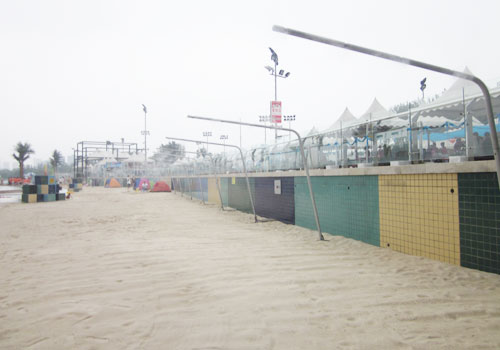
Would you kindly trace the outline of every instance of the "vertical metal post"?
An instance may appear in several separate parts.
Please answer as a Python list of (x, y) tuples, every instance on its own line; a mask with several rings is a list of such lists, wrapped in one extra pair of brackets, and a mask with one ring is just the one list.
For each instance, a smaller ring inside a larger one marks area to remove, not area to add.
[(184, 192), (184, 182), (182, 177), (181, 176), (180, 181), (181, 193), (181, 197), (185, 197), (183, 196)]
[(423, 138), (424, 129), (423, 128), (423, 124), (424, 123), (420, 122), (419, 127), (419, 140), (419, 155), (420, 159), (418, 159), (422, 162), (424, 158)]
[(86, 146), (85, 151), (85, 163), (84, 174), (84, 178), (85, 182), (87, 182), (88, 170), (88, 155), (87, 150), (88, 150)]
[(146, 121), (147, 111), (145, 107), (144, 108), (145, 120), (144, 135), (145, 141), (144, 139), (145, 149), (145, 169), (147, 165), (147, 130)]
[(221, 204), (221, 209), (224, 210), (223, 200), (221, 192), (221, 187), (219, 178), (217, 176), (216, 168), (215, 163), (211, 155), (209, 155), (212, 163), (213, 171), (214, 169), (214, 174), (216, 185), (218, 191)]
[(198, 176), (200, 188), (201, 195), (201, 199), (203, 203), (204, 204), (205, 204), (204, 197), (203, 188), (201, 178), (202, 177)]
[(193, 199), (192, 188), (192, 178), (190, 177), (188, 177), (189, 185), (190, 194), (190, 198), (191, 200)]
[(340, 121), (340, 140), (341, 157), (341, 162), (343, 168), (345, 164), (344, 157), (344, 143), (343, 134), (342, 125), (342, 121)]
[(242, 160), (244, 173), (245, 173), (245, 177), (247, 186), (247, 188), (253, 211), (254, 217), (255, 222), (257, 222), (257, 217), (256, 215), (255, 208), (252, 195), (247, 172), (245, 163), (245, 159), (242, 151), (241, 148), (237, 147), (240, 152), (240, 155)]
[(369, 161), (369, 144), (368, 140), (369, 130), (369, 125), (367, 122), (365, 135), (366, 139), (365, 156), (365, 163), (368, 163)]
[(408, 107), (409, 107), (408, 124), (408, 158), (411, 164), (412, 160), (412, 130), (411, 111), (411, 106), (409, 102)]
[(309, 169), (306, 158), (305, 159), (303, 144), (302, 140), (298, 134), (297, 133), (298, 136), (301, 154), (303, 161), (304, 168), (305, 168), (308, 187), (310, 194), (313, 207), (313, 210), (315, 219), (319, 234), (319, 238), (320, 240), (324, 240), (321, 230), (318, 214), (315, 200), (311, 182), (310, 178)]
[(192, 190), (192, 180), (191, 176), (189, 172), (189, 168), (187, 168), (187, 174), (186, 174), (188, 181), (189, 190), (190, 194), (190, 198), (191, 200), (193, 199)]

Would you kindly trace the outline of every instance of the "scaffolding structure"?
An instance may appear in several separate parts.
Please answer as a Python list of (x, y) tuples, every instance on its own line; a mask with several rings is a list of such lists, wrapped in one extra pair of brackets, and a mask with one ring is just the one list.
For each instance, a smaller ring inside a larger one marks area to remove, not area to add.
[(81, 141), (77, 143), (77, 147), (74, 150), (74, 178), (82, 178), (86, 183), (88, 176), (88, 167), (92, 164), (103, 159), (103, 156), (99, 153), (103, 152), (107, 155), (112, 155), (114, 159), (118, 162), (125, 159), (130, 155), (137, 154), (144, 151), (144, 148), (139, 148), (137, 143), (128, 143), (121, 141), (123, 142), (103, 141)]

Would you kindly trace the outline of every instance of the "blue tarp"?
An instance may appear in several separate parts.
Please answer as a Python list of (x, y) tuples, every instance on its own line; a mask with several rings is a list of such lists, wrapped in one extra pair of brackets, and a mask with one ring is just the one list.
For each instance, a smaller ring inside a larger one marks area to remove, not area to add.
[[(459, 138), (465, 138), (465, 129), (459, 129), (454, 131), (448, 132), (431, 132), (430, 137), (431, 141), (442, 141), (450, 139)], [(473, 127), (473, 132), (477, 132), (479, 136), (484, 136), (486, 132), (490, 132), (490, 127), (486, 125), (484, 126), (477, 126)], [(500, 124), (495, 125), (498, 133), (500, 130)], [(427, 140), (427, 134), (424, 134), (423, 140)]]

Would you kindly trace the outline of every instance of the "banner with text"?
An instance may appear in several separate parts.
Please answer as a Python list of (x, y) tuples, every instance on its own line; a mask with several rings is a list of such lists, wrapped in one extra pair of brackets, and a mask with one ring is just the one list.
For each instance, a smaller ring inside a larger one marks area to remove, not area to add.
[(271, 101), (271, 122), (274, 123), (281, 123), (282, 121), (282, 105), (281, 101)]

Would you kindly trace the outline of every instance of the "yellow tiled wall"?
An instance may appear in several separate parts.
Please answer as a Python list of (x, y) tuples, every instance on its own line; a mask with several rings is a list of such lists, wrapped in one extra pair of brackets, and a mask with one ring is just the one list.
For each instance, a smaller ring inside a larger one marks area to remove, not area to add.
[(459, 213), (458, 208), (458, 183), (456, 174), (412, 174), (408, 175), (379, 175), (380, 245), (404, 253), (433, 259), (454, 264), (460, 265)]
[(215, 178), (211, 177), (209, 178), (208, 179), (208, 201), (220, 205), (221, 203), (219, 194), (217, 189), (216, 184)]
[(167, 185), (171, 188), (172, 188), (172, 184), (171, 177), (166, 177), (164, 180)]

